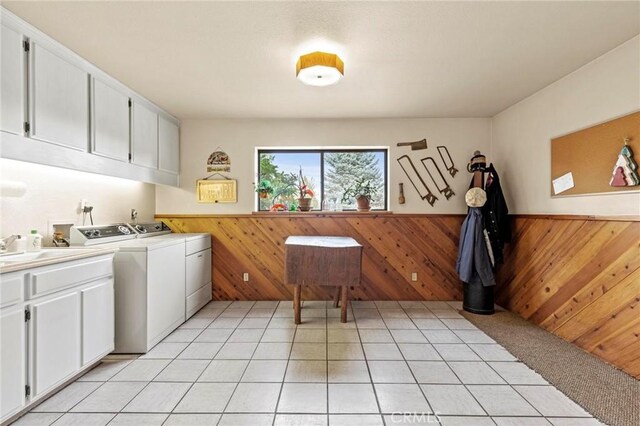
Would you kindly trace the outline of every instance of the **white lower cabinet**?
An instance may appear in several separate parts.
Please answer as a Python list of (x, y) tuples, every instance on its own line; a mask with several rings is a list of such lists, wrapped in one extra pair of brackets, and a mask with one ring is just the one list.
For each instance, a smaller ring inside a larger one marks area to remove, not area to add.
[(31, 317), (32, 367), (32, 391), (34, 396), (40, 395), (80, 369), (81, 365), (80, 296), (79, 291), (69, 294), (33, 304), (31, 308)]
[(16, 411), (25, 405), (26, 367), (26, 349), (25, 338), (26, 326), (23, 305), (1, 309), (0, 315), (0, 417), (4, 418), (8, 414)]
[(82, 365), (84, 366), (100, 358), (104, 353), (113, 349), (114, 339), (114, 286), (112, 278), (100, 282), (96, 285), (81, 291), (82, 313)]
[(193, 234), (187, 238), (185, 255), (186, 271), (186, 314), (185, 319), (188, 319), (211, 300), (212, 296), (212, 287), (211, 238), (210, 234)]
[[(0, 278), (4, 290), (0, 301), (0, 404), (0, 424), (45, 397), (54, 390), (112, 351), (114, 347), (114, 302), (113, 253), (2, 274)], [(104, 267), (105, 262), (109, 264), (108, 268)]]

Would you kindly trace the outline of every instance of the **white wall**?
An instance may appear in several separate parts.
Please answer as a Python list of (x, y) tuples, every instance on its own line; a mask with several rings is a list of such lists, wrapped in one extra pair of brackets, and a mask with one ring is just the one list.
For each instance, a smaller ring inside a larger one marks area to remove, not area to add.
[(640, 35), (495, 116), (492, 121), (492, 144), (491, 151), (502, 180), (511, 213), (537, 213), (595, 215), (640, 215), (640, 194), (615, 194), (550, 198), (550, 139), (635, 111), (640, 109)]
[(2, 236), (28, 233), (30, 229), (36, 229), (47, 237), (45, 243), (50, 246), (51, 235), (50, 224), (57, 221), (81, 224), (82, 216), (79, 211), (80, 200), (84, 198), (94, 207), (93, 213), (94, 223), (101, 224), (116, 222), (129, 221), (130, 209), (135, 208), (139, 213), (138, 219), (142, 221), (154, 219), (155, 193), (154, 185), (122, 179), (5, 159), (0, 159), (0, 180), (4, 182), (9, 181), (23, 182), (27, 188), (26, 193), (18, 198), (0, 197), (1, 207), (0, 232)]
[[(156, 213), (161, 214), (229, 214), (249, 213), (255, 210), (255, 194), (253, 184), (256, 180), (256, 147), (277, 147), (308, 146), (321, 147), (346, 146), (390, 146), (390, 210), (399, 213), (466, 213), (464, 198), (471, 176), (466, 170), (466, 164), (476, 149), (486, 153), (490, 145), (490, 118), (474, 119), (397, 119), (325, 120), (275, 120), (247, 119), (185, 120), (181, 121), (181, 188), (156, 186)], [(437, 144), (447, 146), (460, 172), (452, 179), (443, 168), (443, 172), (456, 195), (448, 200), (438, 193), (439, 199), (433, 207), (419, 198), (396, 161), (399, 156), (409, 153), (417, 168), (422, 168), (419, 159), (429, 156), (434, 157), (440, 166), (441, 161), (436, 148)], [(206, 165), (207, 157), (219, 146), (229, 154), (232, 164), (228, 177), (238, 180), (238, 204), (202, 204), (197, 202), (195, 192), (196, 180), (207, 176)], [(403, 141), (415, 141), (426, 137), (430, 147), (426, 150), (411, 152), (409, 148), (397, 148), (395, 143)], [(399, 182), (404, 182), (406, 205), (397, 204)]]

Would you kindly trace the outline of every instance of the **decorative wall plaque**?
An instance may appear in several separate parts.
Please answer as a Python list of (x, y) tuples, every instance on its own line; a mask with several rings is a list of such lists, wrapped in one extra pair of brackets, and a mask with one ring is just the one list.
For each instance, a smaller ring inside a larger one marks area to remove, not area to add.
[(198, 180), (197, 182), (196, 193), (198, 202), (205, 203), (237, 203), (237, 181), (234, 179), (223, 179), (221, 180)]

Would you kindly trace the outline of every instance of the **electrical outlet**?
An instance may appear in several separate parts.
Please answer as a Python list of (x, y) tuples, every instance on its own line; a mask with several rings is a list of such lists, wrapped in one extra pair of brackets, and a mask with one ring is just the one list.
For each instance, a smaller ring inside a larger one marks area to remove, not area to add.
[(411, 280), (415, 282), (418, 280), (418, 273), (416, 272), (412, 272), (411, 275)]
[(249, 280), (249, 274), (245, 272), (244, 274), (243, 272), (243, 281), (248, 282)]

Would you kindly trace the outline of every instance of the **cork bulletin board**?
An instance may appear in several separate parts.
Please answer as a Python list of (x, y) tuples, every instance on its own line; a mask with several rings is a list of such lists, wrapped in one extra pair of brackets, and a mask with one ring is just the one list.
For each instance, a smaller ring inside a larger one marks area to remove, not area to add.
[(573, 180), (573, 187), (555, 195), (553, 184), (551, 184), (551, 197), (558, 197), (576, 195), (609, 193), (624, 191), (640, 191), (640, 186), (613, 187), (609, 185), (617, 158), (624, 144), (624, 138), (629, 138), (628, 145), (633, 151), (635, 161), (640, 165), (640, 111), (569, 134), (551, 140), (551, 181), (571, 173)]

